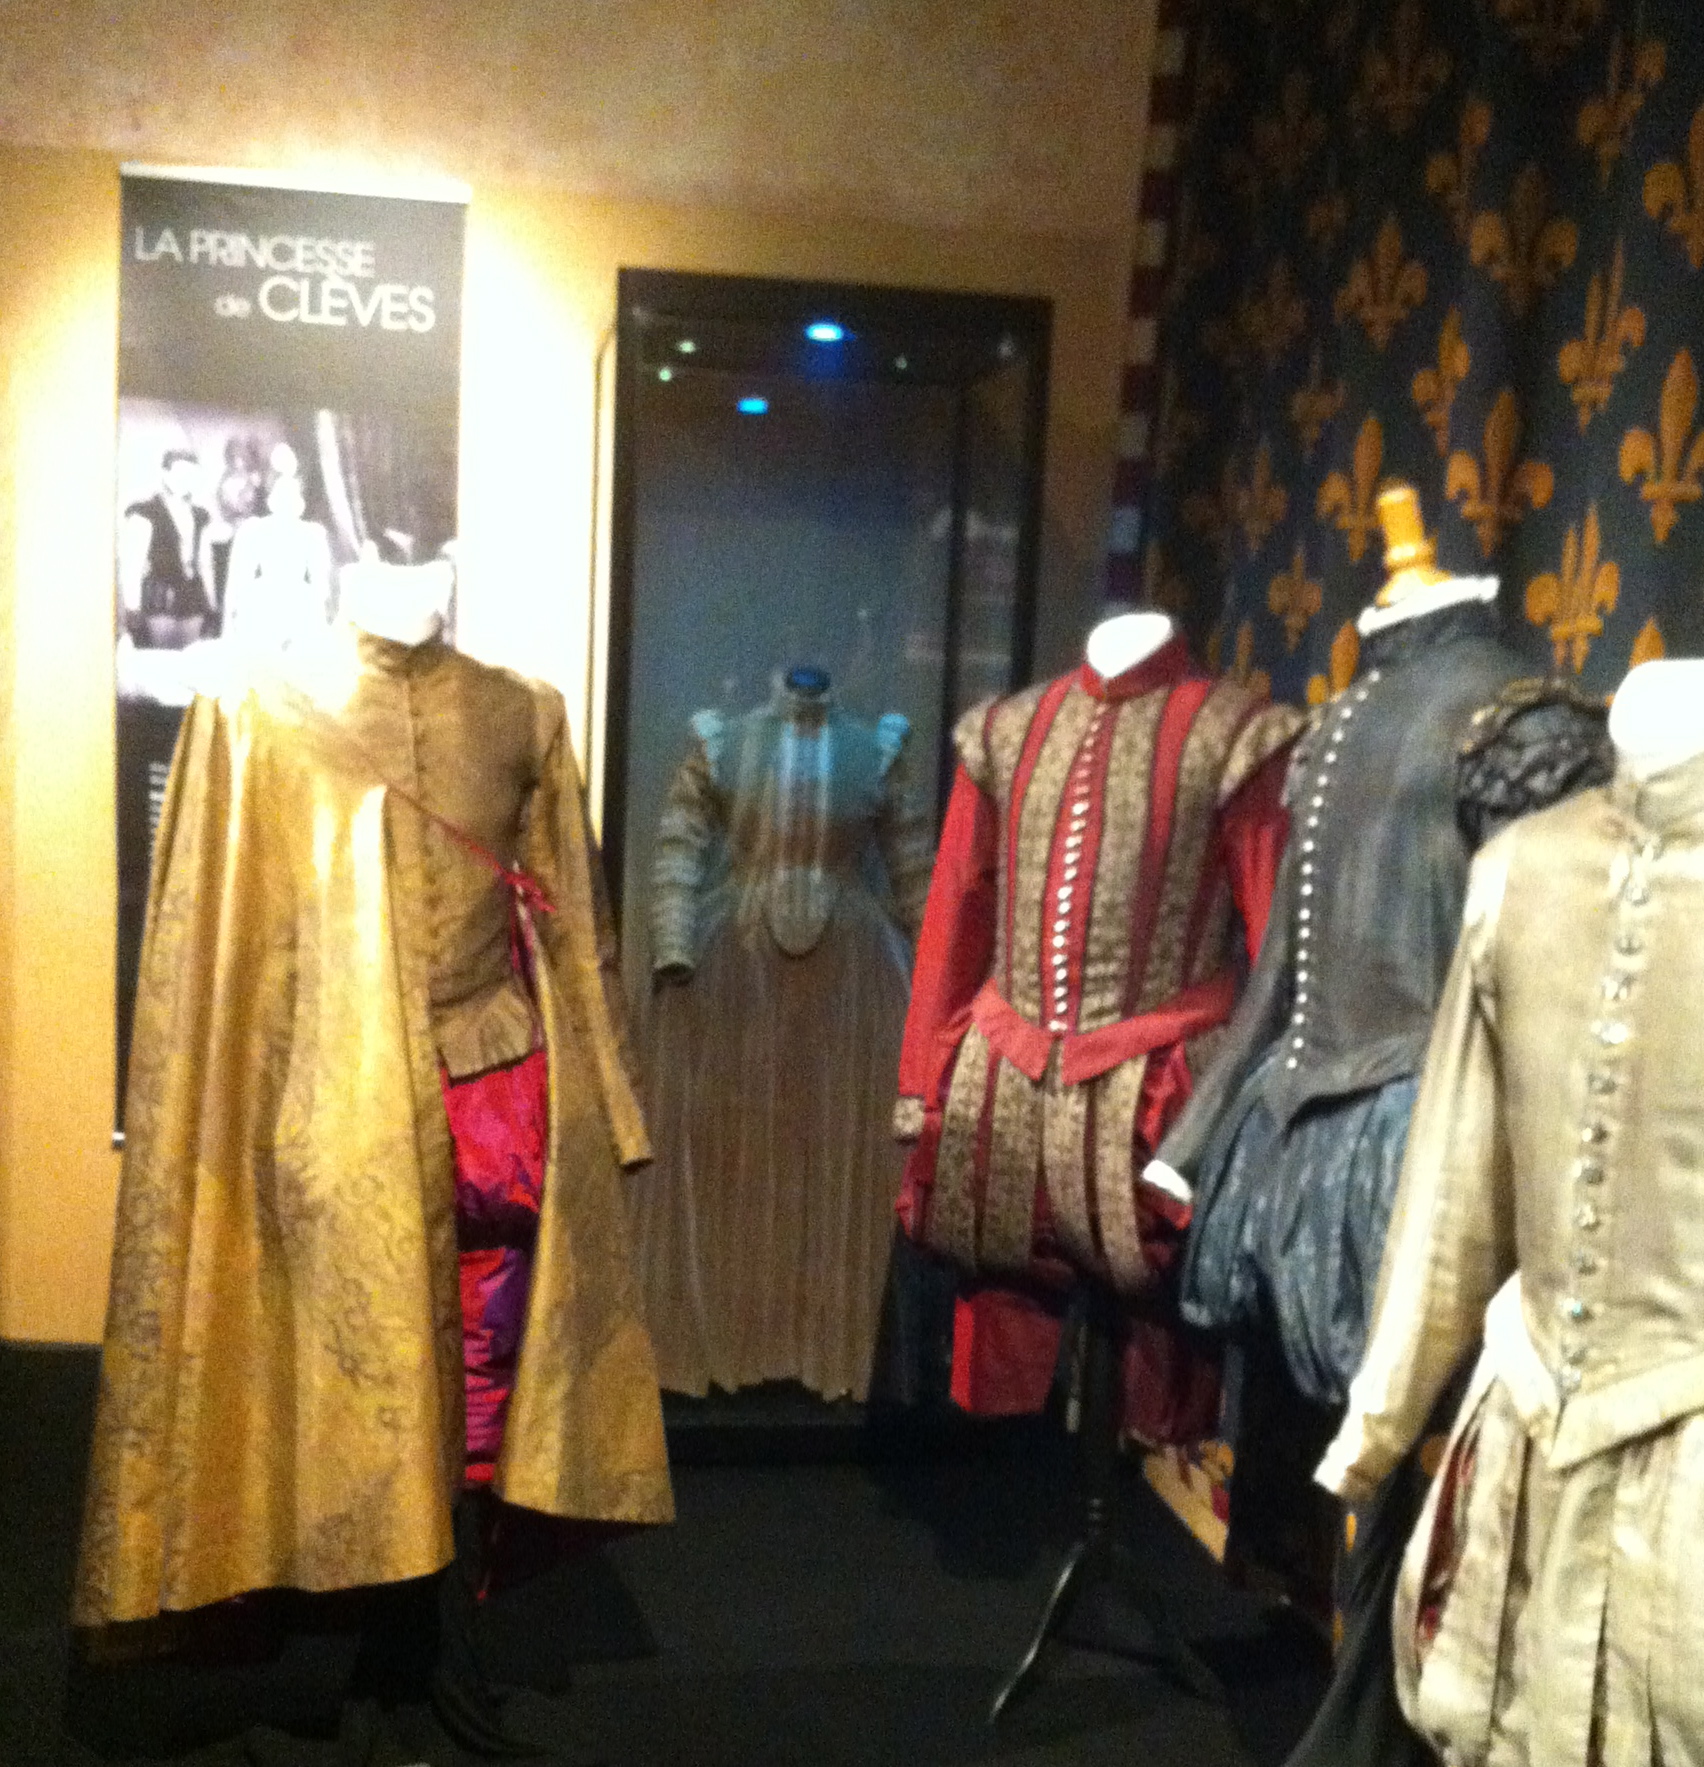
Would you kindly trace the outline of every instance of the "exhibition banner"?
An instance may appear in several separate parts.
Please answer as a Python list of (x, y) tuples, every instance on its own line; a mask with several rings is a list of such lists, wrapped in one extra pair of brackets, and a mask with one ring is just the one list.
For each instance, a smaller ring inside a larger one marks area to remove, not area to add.
[[(153, 844), (182, 713), (200, 687), (287, 663), (287, 652), (337, 619), (340, 570), (361, 558), (404, 563), (454, 557), (457, 516), (459, 385), (465, 203), (460, 197), (380, 195), (310, 189), (260, 176), (130, 169), (123, 176), (116, 506), (116, 607), (119, 1110)], [(453, 637), (453, 586), (443, 613)]]

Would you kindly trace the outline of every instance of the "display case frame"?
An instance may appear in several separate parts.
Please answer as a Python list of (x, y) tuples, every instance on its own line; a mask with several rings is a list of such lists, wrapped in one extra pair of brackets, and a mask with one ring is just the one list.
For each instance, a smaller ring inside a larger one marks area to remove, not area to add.
[[(855, 345), (870, 339), (862, 362), (856, 347), (835, 361), (837, 376), (873, 374), (876, 355), (894, 362), (894, 339), (914, 340), (899, 352), (911, 380), (961, 388), (952, 451), (952, 486), (946, 567), (941, 699), (944, 714), (959, 698), (971, 443), (968, 399), (977, 374), (1005, 361), (1020, 365), (1023, 378), (1016, 537), (1007, 669), (996, 689), (1009, 690), (1027, 681), (1032, 666), (1042, 523), (1052, 319), (1051, 302), (1038, 298), (857, 284), (624, 268), (619, 274), (611, 386), (607, 606), (602, 676), (604, 711), (599, 776), (603, 860), (613, 910), (620, 923), (629, 846), (628, 782), (634, 707), (634, 657), (641, 493), (636, 434), (643, 381), (656, 338), (671, 328), (773, 330), (775, 346), (762, 365), (771, 374), (793, 371), (804, 381), (828, 373), (804, 335), (807, 324), (831, 313)], [(951, 716), (942, 715), (932, 766), (937, 810), (943, 808), (952, 773)]]

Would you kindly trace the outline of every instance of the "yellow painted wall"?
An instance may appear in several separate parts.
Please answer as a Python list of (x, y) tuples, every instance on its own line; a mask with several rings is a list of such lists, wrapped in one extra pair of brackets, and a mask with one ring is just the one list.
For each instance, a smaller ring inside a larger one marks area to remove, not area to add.
[[(117, 1159), (109, 1147), (113, 1084), (112, 493), (118, 243), (118, 163), (105, 153), (0, 147), (0, 897), (0, 1338), (95, 1341), (104, 1309)], [(1074, 234), (854, 220), (820, 209), (773, 211), (580, 196), (521, 184), (477, 188), (470, 213), (464, 334), (461, 642), (475, 654), (555, 680), (567, 693), (580, 743), (591, 552), (594, 359), (622, 266), (735, 272), (1046, 295), (1056, 303), (1042, 588), (1044, 663), (1060, 662), (1074, 643), (1099, 567), (1112, 464), (1129, 230)]]

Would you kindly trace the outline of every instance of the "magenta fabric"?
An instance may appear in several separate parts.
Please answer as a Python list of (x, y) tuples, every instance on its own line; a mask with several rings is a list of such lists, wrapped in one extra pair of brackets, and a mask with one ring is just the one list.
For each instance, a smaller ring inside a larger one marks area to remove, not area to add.
[(521, 1343), (544, 1174), (548, 1128), (548, 1077), (545, 1051), (537, 1050), (522, 1061), (459, 1081), (441, 1077), (455, 1155), (455, 1198), (460, 1270), (467, 1422), (466, 1477), (471, 1484), (489, 1483), (498, 1456)]

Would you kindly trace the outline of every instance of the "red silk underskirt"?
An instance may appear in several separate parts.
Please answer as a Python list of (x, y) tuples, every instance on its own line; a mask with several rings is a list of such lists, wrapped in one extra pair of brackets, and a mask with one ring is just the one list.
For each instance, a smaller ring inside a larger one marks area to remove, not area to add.
[(507, 1407), (512, 1394), (526, 1310), (544, 1174), (548, 1134), (548, 1072), (545, 1052), (539, 1049), (518, 1062), (460, 1081), (440, 1075), (455, 1155), (455, 1200), (460, 1272), (467, 1424), (465, 1477), (470, 1484), (490, 1483), (501, 1446)]

